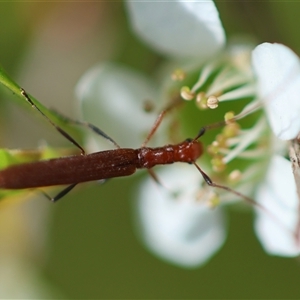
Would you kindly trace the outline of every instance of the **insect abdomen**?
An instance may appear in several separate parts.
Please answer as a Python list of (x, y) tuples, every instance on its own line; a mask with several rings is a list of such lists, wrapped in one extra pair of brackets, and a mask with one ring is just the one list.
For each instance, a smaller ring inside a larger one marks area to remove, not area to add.
[(133, 149), (116, 149), (118, 150), (113, 150), (98, 152), (83, 156), (74, 156), (64, 157), (45, 161), (41, 161), (11, 166), (1, 171), (0, 172), (0, 188), (11, 189), (16, 189), (31, 188), (47, 186), (71, 184), (76, 183), (103, 179), (122, 176), (127, 176), (133, 174), (136, 170), (135, 164), (137, 159), (137, 152)]

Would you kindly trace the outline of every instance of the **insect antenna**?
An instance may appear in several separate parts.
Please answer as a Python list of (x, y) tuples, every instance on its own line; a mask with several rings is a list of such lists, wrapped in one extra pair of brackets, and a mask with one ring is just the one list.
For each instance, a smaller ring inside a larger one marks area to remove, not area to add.
[(275, 222), (279, 225), (285, 230), (289, 233), (291, 233), (291, 232), (278, 218), (265, 207), (257, 202), (253, 199), (227, 186), (221, 185), (214, 182), (211, 179), (200, 167), (196, 162), (193, 162), (193, 164), (198, 170), (201, 174), (206, 183), (210, 186), (213, 187), (225, 190), (241, 198), (247, 202), (248, 203), (258, 208), (272, 218), (274, 222)]
[(254, 200), (249, 197), (244, 195), (241, 193), (230, 188), (229, 187), (218, 184), (212, 181), (210, 177), (206, 174), (196, 162), (193, 162), (194, 165), (198, 170), (201, 174), (206, 183), (210, 186), (222, 189), (232, 193), (243, 199), (247, 202), (251, 204), (259, 207), (264, 210), (266, 209)]
[[(195, 161), (191, 163), (195, 166), (202, 176), (207, 185), (220, 189), (224, 190), (233, 194), (239, 197), (251, 205), (256, 207), (265, 213), (275, 222), (282, 228), (290, 234), (291, 230), (286, 227), (279, 218), (278, 218), (264, 206), (259, 203), (253, 199), (227, 186), (221, 185), (213, 181), (201, 168)], [(219, 122), (208, 125), (201, 128), (196, 136), (193, 141), (197, 140), (206, 133), (207, 130), (218, 128), (234, 122), (246, 116), (261, 107), (261, 104), (258, 102), (254, 102), (244, 108), (239, 114), (232, 117), (224, 121)], [(299, 223), (298, 228), (300, 228), (300, 220)], [(297, 238), (299, 242), (299, 233)], [(295, 237), (296, 234), (292, 232)]]
[(193, 140), (196, 140), (203, 136), (207, 130), (215, 129), (229, 124), (241, 119), (252, 113), (258, 109), (261, 108), (261, 103), (257, 101), (252, 103), (251, 103), (244, 108), (240, 113), (224, 121), (217, 122), (209, 125), (207, 125), (201, 128), (199, 132)]

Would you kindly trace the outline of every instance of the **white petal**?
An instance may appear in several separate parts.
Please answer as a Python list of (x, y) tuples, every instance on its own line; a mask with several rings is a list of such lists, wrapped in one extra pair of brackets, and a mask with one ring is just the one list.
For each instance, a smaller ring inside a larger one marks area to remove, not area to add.
[(76, 92), (77, 96), (80, 100), (80, 105), (81, 111), (85, 120), (97, 126), (114, 139), (120, 146), (134, 148), (140, 146), (145, 136), (153, 124), (158, 113), (147, 113), (143, 108), (146, 100), (157, 102), (158, 98), (157, 93), (157, 87), (143, 75), (128, 68), (110, 63), (104, 63), (89, 70), (80, 80), (77, 86)]
[(300, 71), (300, 61), (296, 54), (287, 47), (280, 44), (273, 44), (265, 43), (256, 47), (252, 54), (252, 59), (253, 67), (258, 79), (258, 85), (260, 97), (263, 99), (266, 109), (270, 124), (276, 136), (281, 139), (286, 140), (292, 139), (296, 137), (300, 130)]
[(216, 8), (213, 1), (177, 1), (172, 2), (162, 1), (127, 1), (127, 5), (133, 29), (144, 40), (157, 50), (168, 55), (178, 57), (201, 57), (205, 60), (219, 51), (223, 46), (225, 42), (225, 34)]
[[(165, 166), (158, 174), (160, 181), (167, 187), (162, 187), (157, 184), (150, 177), (141, 184), (139, 195), (139, 203), (138, 210), (140, 223), (138, 225), (142, 238), (149, 249), (162, 258), (172, 263), (186, 267), (195, 267), (204, 263), (220, 248), (224, 241), (226, 236), (226, 231), (223, 213), (220, 208), (216, 209), (210, 209), (204, 201), (196, 200), (197, 189), (200, 187), (201, 175), (192, 166), (176, 164), (172, 166)], [(176, 198), (172, 192), (178, 193)]]
[(300, 249), (297, 245), (293, 234), (296, 229), (298, 218), (298, 210), (299, 200), (297, 196), (295, 183), (292, 172), (291, 163), (281, 156), (274, 156), (271, 161), (266, 180), (258, 192), (257, 199), (260, 204), (265, 207), (268, 213), (265, 212), (260, 209), (257, 209), (257, 218), (255, 224), (255, 230), (263, 246), (267, 252), (274, 255), (287, 256), (295, 256), (300, 253)]

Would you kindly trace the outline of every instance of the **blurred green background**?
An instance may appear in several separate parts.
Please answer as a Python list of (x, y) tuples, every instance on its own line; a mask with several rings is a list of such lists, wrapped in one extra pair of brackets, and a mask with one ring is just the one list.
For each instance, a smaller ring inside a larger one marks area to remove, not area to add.
[[(300, 265), (298, 259), (270, 257), (262, 249), (253, 232), (251, 214), (229, 210), (229, 235), (225, 246), (205, 266), (191, 270), (183, 269), (169, 264), (153, 256), (140, 244), (134, 232), (133, 201), (134, 188), (139, 177), (111, 180), (105, 185), (90, 184), (84, 185), (69, 194), (59, 203), (52, 205), (38, 195), (27, 197), (25, 201), (11, 200), (0, 206), (0, 297), (13, 298), (21, 297), (34, 298), (128, 298), (198, 298), (300, 298)], [(133, 36), (129, 29), (124, 8), (122, 2), (0, 2), (0, 63), (16, 81), (45, 105), (55, 108), (71, 117), (77, 114), (74, 102), (74, 88), (79, 78), (88, 68), (101, 61), (110, 60), (121, 62), (151, 75), (162, 58), (155, 54)], [(219, 1), (217, 6), (228, 37), (239, 35), (252, 37), (258, 43), (263, 41), (284, 43), (300, 55), (299, 23), (300, 2), (229, 2)], [(61, 146), (68, 144), (42, 119), (35, 112), (17, 108), (9, 103), (10, 95), (1, 91), (0, 110), (0, 148), (36, 148), (40, 140), (44, 139), (51, 145)]]

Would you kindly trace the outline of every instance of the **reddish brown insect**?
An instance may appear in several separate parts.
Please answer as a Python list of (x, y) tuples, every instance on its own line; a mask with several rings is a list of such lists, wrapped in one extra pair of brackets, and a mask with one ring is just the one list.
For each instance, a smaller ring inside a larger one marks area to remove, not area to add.
[(161, 112), (141, 148), (137, 149), (122, 148), (112, 139), (101, 130), (92, 124), (75, 121), (71, 121), (88, 127), (113, 143), (118, 149), (98, 152), (86, 155), (84, 149), (68, 134), (49, 119), (33, 102), (25, 91), (21, 88), (21, 93), (30, 104), (36, 109), (65, 137), (80, 149), (82, 155), (78, 155), (28, 163), (12, 166), (0, 171), (0, 188), (7, 189), (19, 189), (34, 188), (58, 185), (70, 185), (53, 198), (49, 198), (54, 202), (66, 195), (77, 184), (83, 182), (98, 180), (131, 175), (138, 169), (146, 168), (154, 179), (159, 182), (156, 176), (150, 169), (157, 165), (170, 164), (177, 162), (182, 162), (194, 164), (201, 174), (208, 185), (224, 189), (233, 193), (243, 198), (249, 202), (255, 203), (253, 200), (225, 186), (219, 185), (213, 182), (195, 162), (200, 157), (203, 152), (202, 144), (197, 140), (203, 135), (207, 129), (213, 128), (225, 123), (224, 122), (202, 128), (197, 136), (193, 139), (188, 139), (179, 144), (153, 148), (146, 147), (146, 145), (156, 131), (164, 116), (174, 105), (171, 105)]

